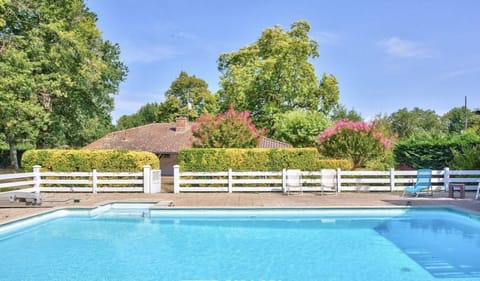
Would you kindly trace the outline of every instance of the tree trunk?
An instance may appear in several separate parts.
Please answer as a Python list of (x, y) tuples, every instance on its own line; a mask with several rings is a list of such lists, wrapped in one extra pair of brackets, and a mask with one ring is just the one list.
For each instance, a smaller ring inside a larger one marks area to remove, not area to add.
[(19, 169), (17, 154), (17, 150), (16, 145), (15, 138), (13, 134), (8, 134), (7, 139), (8, 144), (9, 146), (9, 150), (10, 166), (15, 169)]

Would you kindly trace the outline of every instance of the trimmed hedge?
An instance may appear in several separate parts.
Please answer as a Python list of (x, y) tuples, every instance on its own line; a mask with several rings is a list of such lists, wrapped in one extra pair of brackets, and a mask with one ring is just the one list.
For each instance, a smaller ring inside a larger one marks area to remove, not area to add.
[(470, 135), (460, 135), (447, 139), (443, 138), (422, 140), (412, 139), (396, 143), (393, 151), (395, 158), (395, 162), (401, 165), (406, 165), (416, 169), (422, 168), (441, 169), (450, 165), (454, 159), (454, 151), (461, 152), (470, 148), (480, 145), (480, 136)]
[(29, 150), (24, 153), (21, 161), (24, 171), (31, 171), (34, 165), (40, 165), (44, 171), (59, 171), (63, 172), (82, 171), (91, 171), (95, 169), (100, 172), (133, 172), (142, 171), (144, 165), (149, 165), (154, 169), (159, 169), (159, 158), (154, 154), (149, 152), (120, 150), (69, 150), (48, 149), (44, 150)]
[(352, 169), (352, 163), (347, 160), (333, 160), (329, 159), (323, 160), (318, 159), (318, 153), (316, 148), (303, 148), (269, 149), (258, 148), (246, 149), (235, 149), (231, 148), (227, 149), (219, 148), (207, 148), (203, 149), (183, 149), (179, 151), (179, 164), (182, 171), (193, 171), (197, 172), (204, 171), (225, 171), (230, 168), (236, 171), (278, 171), (285, 168), (312, 171), (330, 168), (340, 168), (346, 170)]

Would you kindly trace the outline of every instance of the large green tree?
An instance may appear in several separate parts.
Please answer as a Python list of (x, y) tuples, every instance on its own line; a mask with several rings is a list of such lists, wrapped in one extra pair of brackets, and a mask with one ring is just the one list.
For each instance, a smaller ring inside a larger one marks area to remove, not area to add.
[(391, 114), (388, 118), (391, 124), (391, 128), (394, 133), (401, 139), (407, 138), (424, 134), (437, 134), (442, 133), (443, 127), (439, 116), (432, 110), (424, 110), (416, 107), (410, 111), (406, 108), (401, 109)]
[[(119, 47), (102, 39), (101, 34), (96, 25), (97, 16), (87, 9), (82, 0), (61, 1), (51, 0), (9, 0), (0, 5), (0, 68), (2, 72), (0, 83), (1, 106), (10, 110), (4, 110), (0, 132), (8, 136), (11, 151), (15, 149), (15, 144), (28, 137), (34, 143), (42, 147), (61, 145), (81, 146), (109, 130), (111, 126), (110, 113), (113, 108), (113, 99), (111, 95), (118, 91), (118, 85), (126, 76), (126, 67), (119, 60)], [(23, 119), (31, 122), (18, 122)]]
[(319, 88), (320, 94), (319, 92), (320, 99), (319, 110), (327, 115), (331, 113), (339, 104), (340, 90), (339, 92), (338, 82), (335, 76), (324, 73), (321, 80)]
[[(474, 132), (476, 132), (480, 126), (480, 116), (475, 114), (476, 113), (468, 109), (466, 111), (464, 107), (455, 107), (443, 115), (441, 118), (445, 125), (449, 134), (460, 134), (465, 132), (465, 125), (467, 126), (466, 130), (471, 130)], [(465, 122), (465, 118), (467, 118), (467, 122)]]
[[(242, 48), (237, 51), (220, 55), (218, 62), (218, 67), (221, 74), (219, 96), (220, 108), (223, 112), (232, 105), (238, 110), (250, 112), (254, 123), (260, 127), (272, 128), (274, 122), (274, 116), (278, 113), (297, 109), (310, 110), (321, 110), (324, 104), (329, 108), (338, 98), (321, 95), (338, 95), (337, 91), (332, 91), (325, 85), (322, 91), (313, 66), (310, 60), (319, 57), (318, 43), (309, 37), (310, 26), (308, 22), (302, 20), (292, 24), (288, 32), (277, 26), (264, 30), (259, 39), (252, 44)], [(329, 86), (333, 84), (333, 77), (327, 75), (325, 81)]]
[(129, 115), (125, 115), (121, 116), (117, 122), (116, 128), (120, 130), (126, 129), (156, 122), (158, 121), (159, 117), (159, 104), (155, 103), (147, 103), (139, 109), (136, 113)]
[(139, 111), (133, 114), (121, 116), (117, 123), (117, 129), (125, 129), (155, 122), (173, 122), (177, 116), (182, 115), (186, 116), (191, 120), (197, 119), (200, 115), (207, 114), (216, 114), (218, 107), (216, 97), (209, 92), (208, 88), (208, 84), (202, 79), (189, 75), (183, 70), (176, 79), (172, 82), (170, 87), (165, 93), (166, 99), (161, 103), (148, 103), (140, 108)]
[(345, 120), (345, 119), (353, 121), (362, 121), (363, 119), (360, 113), (355, 110), (354, 108), (350, 109), (348, 109), (342, 104), (337, 104), (332, 110), (329, 115), (331, 120), (336, 121), (341, 120)]
[(177, 115), (185, 115), (191, 120), (195, 120), (201, 115), (210, 113), (213, 114), (217, 113), (218, 107), (216, 98), (208, 89), (208, 84), (202, 79), (198, 78), (194, 75), (190, 76), (187, 72), (182, 71), (176, 79), (172, 83), (169, 89), (165, 94), (166, 100), (160, 105), (159, 114), (159, 121), (173, 121)]

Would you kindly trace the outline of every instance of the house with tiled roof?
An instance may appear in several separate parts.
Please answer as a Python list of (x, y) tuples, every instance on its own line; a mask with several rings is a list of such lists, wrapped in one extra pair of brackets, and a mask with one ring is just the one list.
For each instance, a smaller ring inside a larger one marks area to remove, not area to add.
[[(112, 132), (84, 147), (84, 149), (112, 149), (135, 150), (149, 151), (155, 154), (159, 157), (163, 175), (173, 175), (173, 165), (178, 164), (178, 150), (186, 148), (191, 148), (193, 139), (191, 127), (186, 117), (177, 117), (176, 122), (168, 123), (154, 123), (119, 131)], [(260, 148), (292, 148), (290, 144), (263, 137), (258, 146)]]

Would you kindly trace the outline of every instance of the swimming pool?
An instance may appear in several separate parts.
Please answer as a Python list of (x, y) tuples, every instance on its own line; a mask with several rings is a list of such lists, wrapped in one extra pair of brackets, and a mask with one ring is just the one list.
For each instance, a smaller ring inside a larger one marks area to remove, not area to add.
[(465, 214), (443, 209), (186, 209), (149, 209), (149, 205), (130, 209), (111, 205), (93, 210), (63, 210), (0, 227), (0, 280), (223, 280), (273, 281), (302, 280), (399, 280), (445, 281), (480, 280), (480, 220)]

